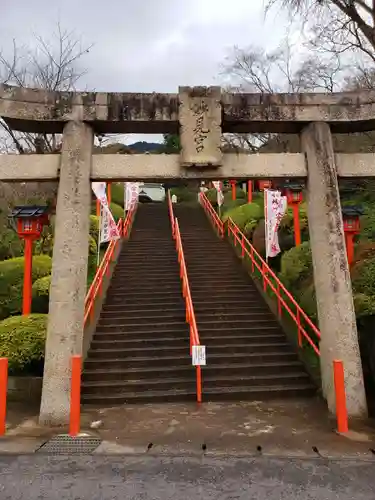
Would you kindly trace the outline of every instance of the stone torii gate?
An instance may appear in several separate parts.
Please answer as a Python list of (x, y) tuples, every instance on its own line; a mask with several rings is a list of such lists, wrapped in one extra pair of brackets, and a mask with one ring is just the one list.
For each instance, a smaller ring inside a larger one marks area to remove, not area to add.
[[(178, 94), (104, 93), (55, 92), (5, 86), (0, 86), (0, 115), (13, 130), (37, 133), (61, 133), (63, 138), (61, 155), (0, 155), (0, 182), (59, 181), (58, 187), (49, 314), (40, 420), (44, 424), (64, 424), (68, 422), (70, 390), (70, 355), (82, 353), (91, 191), (89, 181), (165, 181), (169, 179), (219, 179), (306, 178), (309, 227), (321, 339), (321, 364), (323, 392), (331, 412), (335, 410), (332, 364), (333, 359), (341, 359), (344, 363), (348, 413), (352, 417), (366, 415), (367, 411), (350, 278), (346, 253), (337, 177), (362, 177), (375, 176), (375, 156), (371, 154), (334, 154), (331, 133), (361, 132), (375, 129), (375, 92), (361, 92), (330, 94), (230, 94), (222, 92), (220, 87), (181, 87)], [(94, 133), (180, 133), (182, 148), (181, 155), (93, 155)], [(253, 132), (290, 133), (300, 134), (303, 154), (222, 154), (220, 147), (221, 134), (226, 132), (249, 133)]]

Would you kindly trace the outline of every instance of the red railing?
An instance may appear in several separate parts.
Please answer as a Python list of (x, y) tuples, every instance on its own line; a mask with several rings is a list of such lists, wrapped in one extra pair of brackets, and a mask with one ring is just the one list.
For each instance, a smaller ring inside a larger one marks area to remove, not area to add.
[[(178, 256), (178, 261), (180, 265), (180, 277), (182, 281), (182, 286), (183, 296), (185, 300), (186, 308), (186, 322), (189, 323), (190, 329), (190, 356), (192, 356), (193, 346), (200, 346), (200, 342), (191, 294), (188, 277), (181, 236), (179, 226), (178, 219), (174, 217), (173, 206), (169, 193), (168, 195), (168, 201), (169, 213), (171, 222), (172, 234), (176, 242), (176, 248)], [(199, 364), (196, 368), (196, 386), (197, 402), (201, 404), (202, 398), (202, 382), (201, 367)]]
[[(93, 319), (94, 313), (94, 307), (97, 296), (102, 294), (103, 282), (104, 277), (109, 275), (110, 269), (110, 265), (113, 259), (114, 254), (120, 239), (110, 241), (108, 246), (101, 262), (97, 269), (92, 283), (87, 293), (85, 301), (85, 305), (84, 324), (86, 324), (89, 319)], [(130, 233), (136, 209), (135, 207), (128, 211), (124, 223), (122, 219), (120, 219), (117, 225), (119, 231), (123, 238), (128, 238)]]
[[(319, 343), (321, 336), (320, 332), (308, 316), (299, 305), (274, 272), (255, 249), (250, 242), (233, 221), (229, 218), (227, 225), (227, 231), (228, 237), (233, 237), (233, 242), (235, 247), (240, 246), (240, 255), (243, 260), (246, 257), (250, 260), (252, 274), (259, 272), (263, 285), (263, 290), (266, 294), (269, 289), (276, 295), (278, 316), (280, 320), (285, 310), (297, 327), (298, 347), (303, 348), (303, 338), (309, 344), (315, 353), (320, 357)], [(201, 193), (201, 203), (207, 214), (216, 228), (219, 234), (224, 233), (224, 224), (219, 218), (205, 194)], [(306, 330), (307, 328), (311, 332), (311, 336)], [(211, 216), (213, 211), (217, 216)], [(315, 337), (315, 342), (311, 337)]]
[(211, 221), (216, 231), (221, 238), (224, 238), (224, 225), (219, 216), (213, 207), (211, 203), (207, 197), (204, 192), (201, 192), (199, 196), (200, 202)]

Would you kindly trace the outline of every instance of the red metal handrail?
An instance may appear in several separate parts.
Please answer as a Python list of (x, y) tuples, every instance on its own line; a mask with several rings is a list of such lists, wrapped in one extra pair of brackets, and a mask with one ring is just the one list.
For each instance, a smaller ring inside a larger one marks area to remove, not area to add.
[(210, 218), (212, 223), (218, 234), (221, 238), (224, 238), (224, 225), (219, 216), (213, 207), (211, 203), (204, 192), (199, 193), (199, 198), (200, 202), (209, 218)]
[[(114, 253), (120, 241), (120, 239), (110, 241), (108, 246), (101, 262), (96, 271), (94, 278), (85, 298), (85, 305), (84, 324), (86, 324), (89, 318), (92, 319), (94, 315), (94, 306), (97, 296), (102, 293), (102, 286), (104, 277), (109, 274), (111, 261), (112, 262)], [(129, 236), (136, 209), (136, 206), (127, 212), (124, 224), (122, 219), (119, 220), (117, 227), (120, 233), (124, 238), (128, 238)]]
[[(297, 326), (298, 342), (299, 347), (302, 347), (302, 339), (304, 338), (313, 349), (316, 354), (320, 357), (320, 352), (319, 348), (306, 331), (301, 321), (304, 320), (316, 337), (318, 343), (321, 338), (321, 333), (280, 280), (274, 272), (264, 260), (230, 217), (227, 224), (228, 236), (233, 236), (235, 246), (239, 243), (241, 250), (241, 259), (246, 256), (250, 259), (253, 273), (257, 269), (261, 274), (263, 282), (263, 289), (266, 293), (268, 286), (274, 293), (277, 299), (278, 309), (278, 315), (280, 319), (284, 308)], [(208, 202), (214, 212), (214, 210), (206, 195), (201, 193), (202, 206), (205, 208)], [(220, 225), (215, 218), (211, 217), (212, 222), (218, 227), (225, 227), (220, 219)], [(211, 213), (211, 210), (205, 210), (209, 217)], [(282, 294), (289, 300), (290, 304), (287, 303)]]
[[(169, 193), (168, 194), (168, 204), (173, 236), (176, 242), (176, 249), (178, 256), (178, 261), (180, 265), (180, 277), (182, 281), (182, 286), (183, 296), (185, 300), (186, 308), (186, 322), (189, 323), (190, 329), (190, 356), (192, 356), (193, 346), (200, 346), (200, 341), (199, 336), (190, 289), (186, 265), (178, 219), (174, 217), (173, 207)], [(196, 382), (197, 402), (201, 404), (202, 398), (202, 383), (201, 366), (197, 365), (196, 368)]]

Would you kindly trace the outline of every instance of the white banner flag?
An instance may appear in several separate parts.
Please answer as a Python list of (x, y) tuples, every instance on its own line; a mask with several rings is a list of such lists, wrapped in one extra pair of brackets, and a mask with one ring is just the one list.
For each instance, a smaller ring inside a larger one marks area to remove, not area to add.
[(222, 206), (222, 205), (224, 201), (224, 195), (222, 189), (222, 185), (221, 181), (213, 181), (213, 184), (217, 191), (217, 203), (219, 207)]
[(109, 207), (106, 192), (106, 182), (92, 182), (92, 189), (95, 195), (100, 202), (101, 208), (100, 217), (99, 240), (99, 244), (120, 238), (120, 234), (115, 221)]
[(140, 183), (138, 182), (127, 182), (125, 183), (124, 184), (124, 207), (125, 211), (127, 211), (134, 207), (138, 201), (139, 195), (139, 191)]
[(106, 183), (104, 182), (92, 182), (92, 189), (97, 199), (100, 201), (101, 205), (108, 205), (108, 202), (106, 192)]
[(265, 226), (266, 248), (266, 258), (274, 257), (280, 253), (280, 249), (278, 237), (278, 230), (282, 219), (287, 209), (287, 198), (281, 195), (281, 192), (272, 190), (264, 189), (265, 207)]

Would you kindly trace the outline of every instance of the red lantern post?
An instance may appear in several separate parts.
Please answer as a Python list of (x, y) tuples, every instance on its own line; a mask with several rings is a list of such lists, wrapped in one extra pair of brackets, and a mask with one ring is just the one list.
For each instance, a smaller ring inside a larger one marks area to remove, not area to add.
[(349, 266), (353, 263), (354, 257), (354, 238), (360, 231), (360, 216), (363, 215), (363, 209), (360, 207), (356, 207), (343, 207), (342, 210), (343, 221), (345, 238), (348, 262)]
[(24, 273), (22, 314), (27, 315), (31, 313), (32, 291), (32, 265), (33, 243), (35, 240), (39, 239), (44, 225), (48, 224), (48, 207), (44, 206), (16, 206), (13, 210), (10, 216), (14, 228), (17, 232), (20, 238), (24, 239), (25, 243), (24, 254)]
[(251, 203), (253, 198), (253, 182), (249, 180), (247, 183), (247, 199), (248, 203)]
[(108, 203), (110, 206), (111, 202), (111, 184), (109, 181), (107, 184), (107, 195)]
[(236, 181), (232, 180), (230, 181), (232, 196), (232, 200), (235, 201), (236, 199)]
[(303, 199), (302, 194), (302, 186), (289, 184), (285, 188), (285, 194), (287, 198), (288, 205), (292, 208), (293, 213), (294, 231), (295, 242), (295, 246), (299, 246), (301, 243), (300, 216), (299, 218), (299, 206)]

